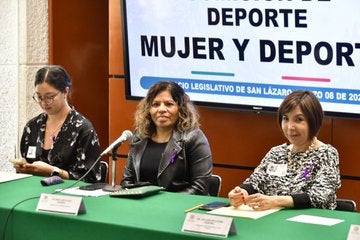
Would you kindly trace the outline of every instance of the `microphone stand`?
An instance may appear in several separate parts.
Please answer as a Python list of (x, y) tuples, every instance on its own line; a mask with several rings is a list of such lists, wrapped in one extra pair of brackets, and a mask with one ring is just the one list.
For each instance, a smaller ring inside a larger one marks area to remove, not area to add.
[(112, 180), (111, 185), (109, 184), (102, 188), (103, 191), (112, 192), (118, 191), (122, 188), (120, 185), (116, 185), (115, 183), (116, 175), (116, 161), (118, 157), (124, 157), (128, 155), (126, 155), (118, 154), (117, 151), (119, 146), (115, 146), (112, 150)]

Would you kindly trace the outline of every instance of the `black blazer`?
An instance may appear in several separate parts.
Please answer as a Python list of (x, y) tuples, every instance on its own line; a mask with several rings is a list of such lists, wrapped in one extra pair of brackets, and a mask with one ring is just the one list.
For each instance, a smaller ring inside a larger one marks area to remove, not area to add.
[[(207, 139), (203, 132), (199, 129), (188, 132), (184, 132), (174, 131), (172, 136), (167, 144), (159, 164), (157, 179), (158, 179), (158, 185), (164, 187), (167, 191), (176, 192), (183, 192), (191, 194), (208, 195), (208, 178), (212, 173), (212, 157), (210, 147)], [(134, 184), (138, 183), (140, 178), (140, 162), (148, 142), (148, 138), (140, 137), (136, 130), (130, 144), (130, 150), (126, 165), (123, 174), (121, 185)]]

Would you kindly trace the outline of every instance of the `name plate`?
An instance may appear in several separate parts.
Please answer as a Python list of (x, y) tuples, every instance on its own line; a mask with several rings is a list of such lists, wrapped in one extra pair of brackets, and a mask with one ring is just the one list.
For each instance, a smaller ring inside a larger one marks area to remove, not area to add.
[(348, 233), (347, 240), (360, 240), (360, 225), (351, 224), (350, 228)]
[(39, 200), (36, 211), (41, 211), (58, 213), (69, 214), (77, 215), (79, 213), (85, 213), (86, 211), (85, 206), (82, 200), (82, 197), (69, 196), (53, 194), (48, 194), (42, 193)]
[(217, 236), (226, 237), (230, 234), (235, 234), (236, 230), (235, 225), (232, 218), (230, 217), (218, 216), (206, 214), (196, 213), (191, 212), (187, 213), (183, 224), (182, 231), (185, 232), (199, 233), (209, 235), (213, 235)]

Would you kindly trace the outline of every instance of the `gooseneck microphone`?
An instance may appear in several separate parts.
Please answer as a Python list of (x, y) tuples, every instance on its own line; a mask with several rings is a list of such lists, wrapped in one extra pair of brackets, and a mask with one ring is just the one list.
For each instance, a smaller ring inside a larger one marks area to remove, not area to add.
[(119, 146), (121, 143), (126, 141), (132, 137), (132, 132), (128, 130), (124, 130), (121, 136), (117, 139), (104, 150), (100, 155), (101, 156), (105, 155), (106, 154), (113, 149)]
[[(83, 180), (95, 166), (100, 160), (102, 156), (106, 154), (113, 149), (117, 147), (122, 143), (128, 140), (133, 136), (132, 132), (128, 130), (124, 130), (121, 136), (117, 139), (104, 150), (89, 168), (82, 176), (73, 183), (66, 187), (65, 188), (56, 190), (55, 193), (61, 192), (66, 189), (70, 188), (78, 183), (78, 182)], [(110, 185), (110, 189), (108, 186), (108, 191), (114, 191), (118, 189), (114, 182), (115, 176), (115, 165), (113, 160), (113, 174), (112, 185)]]
[(123, 142), (128, 140), (129, 139), (133, 136), (132, 132), (128, 130), (125, 130), (120, 137), (111, 144), (108, 148), (104, 150), (101, 156), (112, 150), (113, 151), (112, 164), (112, 179), (111, 184), (108, 184), (102, 188), (103, 191), (112, 192), (114, 192), (120, 190), (122, 187), (118, 185), (115, 184), (116, 172), (116, 163), (117, 155), (116, 150), (117, 152), (117, 147)]

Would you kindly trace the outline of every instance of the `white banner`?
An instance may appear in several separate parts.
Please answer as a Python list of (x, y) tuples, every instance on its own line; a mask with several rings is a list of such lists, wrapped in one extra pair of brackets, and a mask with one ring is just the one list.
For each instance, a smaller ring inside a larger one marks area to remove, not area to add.
[(285, 96), (295, 89), (306, 89), (314, 91), (321, 102), (325, 112), (360, 114), (360, 21), (358, 17), (359, 7), (358, 0), (295, 0), (291, 1), (243, 0), (126, 0), (124, 8), (126, 17), (123, 21), (126, 27), (125, 46), (127, 53), (126, 77), (130, 82), (128, 94), (135, 97), (145, 96), (148, 88), (155, 82), (161, 80), (169, 80), (178, 82), (190, 96), (193, 101), (247, 106), (255, 108), (277, 108)]

